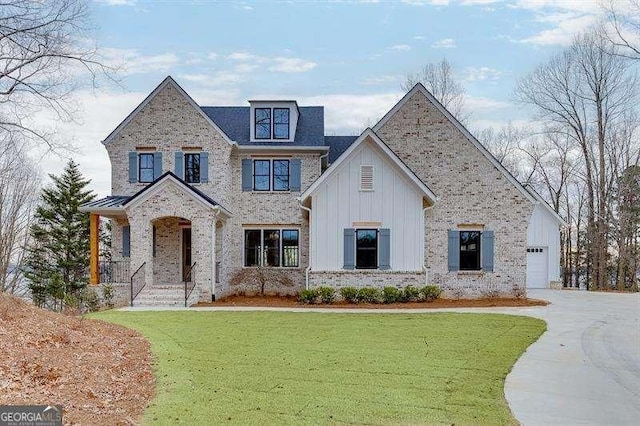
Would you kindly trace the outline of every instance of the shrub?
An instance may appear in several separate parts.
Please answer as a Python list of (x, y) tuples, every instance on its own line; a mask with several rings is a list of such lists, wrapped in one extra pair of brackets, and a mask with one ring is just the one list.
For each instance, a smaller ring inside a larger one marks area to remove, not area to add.
[(403, 292), (404, 294), (403, 301), (408, 302), (416, 301), (420, 300), (421, 294), (419, 289), (411, 285), (409, 285), (404, 288)]
[(298, 298), (301, 303), (308, 304), (313, 304), (317, 303), (317, 298), (318, 300), (319, 293), (318, 289), (305, 289), (307, 290), (302, 290), (299, 294)]
[[(80, 302), (84, 307), (83, 311), (94, 312), (98, 310), (100, 306), (100, 302), (98, 294), (94, 288), (86, 287), (81, 290), (79, 299), (76, 299), (77, 306), (80, 306)], [(65, 300), (66, 303), (66, 297)]]
[(331, 287), (329, 287), (323, 286), (325, 287), (321, 287), (317, 288), (318, 294), (323, 304), (330, 304), (334, 302), (335, 298), (335, 289)]
[(513, 284), (512, 291), (513, 296), (518, 299), (525, 299), (526, 297), (526, 291), (525, 287), (517, 285), (518, 284)]
[(345, 287), (340, 289), (340, 293), (343, 300), (348, 303), (354, 304), (358, 302), (358, 290), (354, 287)]
[(107, 308), (113, 308), (114, 306), (113, 300), (114, 296), (114, 289), (112, 285), (108, 283), (106, 283), (102, 285), (102, 297), (105, 304)]
[(424, 301), (429, 302), (433, 301), (439, 298), (442, 292), (442, 291), (438, 286), (434, 285), (429, 285), (425, 286), (420, 289), (420, 293)]
[(382, 303), (382, 291), (378, 288), (364, 287), (357, 290), (357, 298), (358, 302), (365, 303)]
[(396, 303), (396, 302), (400, 301), (400, 290), (399, 290), (395, 287), (388, 286), (383, 288), (382, 295), (383, 302), (386, 304)]

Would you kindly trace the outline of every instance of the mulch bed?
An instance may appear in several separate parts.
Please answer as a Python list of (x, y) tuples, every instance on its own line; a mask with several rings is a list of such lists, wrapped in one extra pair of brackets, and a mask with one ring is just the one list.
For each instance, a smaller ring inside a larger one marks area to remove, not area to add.
[(543, 306), (547, 305), (548, 301), (533, 299), (497, 298), (465, 299), (440, 299), (430, 302), (418, 302), (383, 304), (350, 304), (340, 301), (330, 305), (324, 304), (316, 304), (312, 305), (300, 303), (295, 296), (286, 297), (274, 296), (230, 296), (215, 302), (209, 303), (199, 303), (194, 307), (215, 306), (239, 306), (262, 307), (282, 307), (311, 308), (324, 307), (322, 308), (389, 309), (462, 308), (474, 307), (510, 307)]
[(155, 382), (151, 369), (152, 357), (149, 342), (139, 333), (114, 324), (46, 311), (13, 297), (0, 293), (0, 405), (63, 405), (63, 423), (70, 424), (138, 424), (144, 411), (154, 394)]

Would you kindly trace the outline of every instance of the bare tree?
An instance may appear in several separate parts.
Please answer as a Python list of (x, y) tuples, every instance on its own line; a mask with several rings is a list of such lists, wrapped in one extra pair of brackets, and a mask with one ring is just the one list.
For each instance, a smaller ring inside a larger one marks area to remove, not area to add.
[(27, 156), (23, 147), (12, 141), (1, 141), (0, 146), (0, 291), (19, 295), (23, 295), (28, 289), (23, 284), (22, 267), (25, 250), (29, 236), (29, 228), (38, 198), (38, 189), (40, 185), (40, 176), (36, 166)]
[(525, 175), (521, 167), (522, 161), (520, 153), (522, 144), (526, 139), (530, 137), (530, 131), (525, 127), (519, 127), (510, 122), (497, 130), (491, 127), (477, 132), (479, 141), (487, 148), (500, 163), (508, 169), (511, 174), (520, 179)]
[(558, 132), (566, 136), (580, 147), (587, 194), (587, 203), (588, 275), (595, 288), (604, 288), (608, 279), (606, 271), (608, 254), (607, 200), (611, 183), (611, 171), (607, 164), (607, 157), (615, 124), (633, 107), (633, 99), (636, 89), (636, 80), (628, 71), (628, 64), (625, 59), (614, 54), (611, 46), (601, 34), (595, 31), (590, 31), (576, 37), (571, 47), (554, 57), (518, 83), (517, 93), (521, 101), (533, 106), (537, 112), (537, 116)]
[(640, 59), (640, 0), (632, 0), (620, 1), (608, 0), (603, 6), (609, 20), (602, 25), (602, 30), (606, 37), (617, 49), (615, 53), (622, 56), (633, 59)]
[(460, 122), (464, 123), (469, 120), (470, 114), (465, 109), (465, 89), (455, 78), (452, 66), (445, 57), (441, 61), (434, 63), (428, 63), (417, 74), (407, 74), (405, 81), (401, 86), (404, 91), (408, 91), (418, 83), (422, 83), (447, 110), (457, 118)]
[(53, 134), (35, 125), (31, 119), (35, 112), (47, 111), (56, 114), (59, 120), (68, 121), (74, 117), (75, 108), (70, 95), (85, 82), (94, 85), (103, 77), (110, 77), (110, 70), (98, 61), (96, 47), (89, 45), (87, 3), (83, 0), (51, 0), (43, 1), (21, 0), (4, 0), (0, 6), (0, 136), (12, 141), (29, 140), (55, 148)]

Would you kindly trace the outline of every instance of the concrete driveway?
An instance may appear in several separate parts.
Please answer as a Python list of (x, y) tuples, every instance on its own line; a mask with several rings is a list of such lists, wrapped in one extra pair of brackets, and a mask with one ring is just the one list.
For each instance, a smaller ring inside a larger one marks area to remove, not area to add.
[(548, 300), (552, 304), (543, 308), (527, 308), (519, 313), (544, 319), (548, 325), (548, 330), (516, 363), (505, 384), (505, 395), (515, 417), (524, 425), (560, 424), (564, 425), (581, 424), (640, 424), (640, 294), (595, 293), (578, 291), (531, 290), (528, 297)]

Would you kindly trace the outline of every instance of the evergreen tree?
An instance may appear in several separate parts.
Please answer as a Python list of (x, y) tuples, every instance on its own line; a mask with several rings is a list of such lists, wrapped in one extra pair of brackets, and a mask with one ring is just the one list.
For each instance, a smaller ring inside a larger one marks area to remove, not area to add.
[(35, 303), (41, 306), (51, 302), (55, 308), (62, 307), (63, 303), (79, 298), (82, 289), (87, 286), (89, 259), (89, 215), (78, 210), (79, 206), (94, 199), (95, 195), (86, 188), (90, 181), (83, 178), (76, 163), (71, 159), (60, 176), (50, 175), (53, 185), (43, 190), (41, 205), (36, 209), (35, 222), (31, 228), (31, 244), (28, 250), (25, 272)]

